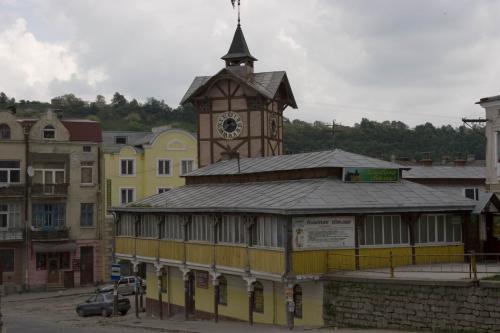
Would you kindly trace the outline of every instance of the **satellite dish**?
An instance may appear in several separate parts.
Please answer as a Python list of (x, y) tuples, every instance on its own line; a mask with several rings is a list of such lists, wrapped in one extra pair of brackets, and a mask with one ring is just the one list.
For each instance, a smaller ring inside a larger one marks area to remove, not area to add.
[(33, 177), (34, 175), (34, 170), (32, 166), (28, 166), (27, 171), (27, 173), (29, 177)]

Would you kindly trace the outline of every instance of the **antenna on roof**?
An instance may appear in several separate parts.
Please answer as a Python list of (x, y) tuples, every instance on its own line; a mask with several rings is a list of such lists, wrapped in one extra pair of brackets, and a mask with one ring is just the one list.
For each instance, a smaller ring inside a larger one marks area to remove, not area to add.
[(331, 142), (332, 146), (331, 149), (334, 150), (335, 148), (335, 141), (334, 143), (335, 135), (335, 131), (336, 121), (337, 120), (333, 119), (331, 125), (329, 124), (325, 125), (328, 127), (331, 127)]

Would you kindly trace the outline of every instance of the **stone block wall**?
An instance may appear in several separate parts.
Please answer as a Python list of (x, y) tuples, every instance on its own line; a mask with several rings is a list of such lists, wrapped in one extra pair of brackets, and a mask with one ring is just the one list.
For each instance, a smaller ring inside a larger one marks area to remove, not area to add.
[(388, 279), (353, 279), (340, 278), (325, 282), (324, 305), (325, 324), (344, 327), (371, 327), (395, 329), (422, 330), (444, 332), (500, 332), (500, 282), (487, 281), (475, 284), (470, 281), (415, 281)]

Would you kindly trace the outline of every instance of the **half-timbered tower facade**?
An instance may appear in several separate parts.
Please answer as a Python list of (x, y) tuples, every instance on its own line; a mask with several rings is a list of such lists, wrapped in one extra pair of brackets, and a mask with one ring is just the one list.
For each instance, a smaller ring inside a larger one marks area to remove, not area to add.
[(273, 156), (283, 154), (283, 112), (287, 106), (297, 107), (286, 73), (282, 71), (254, 73), (254, 63), (257, 59), (250, 54), (240, 25), (238, 24), (231, 46), (227, 54), (221, 58), (225, 61), (226, 66), (215, 75), (196, 77), (183, 98), (181, 104), (192, 103), (198, 111), (198, 162), (200, 167), (214, 163), (223, 159), (236, 156), (245, 157), (252, 157)]

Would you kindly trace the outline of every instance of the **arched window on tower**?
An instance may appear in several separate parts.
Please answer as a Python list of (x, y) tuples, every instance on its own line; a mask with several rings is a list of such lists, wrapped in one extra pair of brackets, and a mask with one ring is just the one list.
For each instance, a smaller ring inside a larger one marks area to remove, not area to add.
[(0, 124), (0, 139), (9, 139), (11, 138), (11, 134), (10, 127), (6, 124)]
[(263, 286), (260, 282), (256, 282), (254, 283), (253, 302), (253, 311), (256, 312), (260, 313), (264, 313), (264, 295)]
[(293, 300), (295, 305), (294, 316), (296, 318), (302, 318), (302, 289), (300, 285), (295, 285), (293, 289)]
[(227, 281), (225, 277), (221, 276), (218, 278), (219, 282), (219, 289), (218, 300), (218, 304), (223, 305), (227, 305), (228, 300), (227, 295)]

